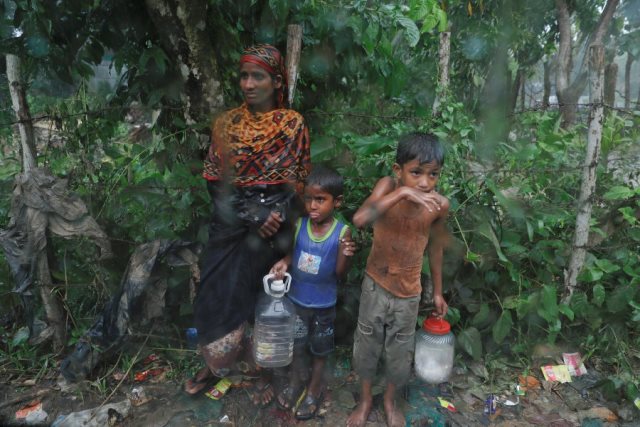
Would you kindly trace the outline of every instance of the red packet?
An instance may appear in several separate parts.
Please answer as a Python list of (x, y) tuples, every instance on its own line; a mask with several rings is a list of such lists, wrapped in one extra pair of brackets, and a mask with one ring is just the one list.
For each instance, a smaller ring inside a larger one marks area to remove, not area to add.
[(583, 375), (587, 373), (587, 371), (582, 361), (580, 353), (562, 353), (563, 360), (568, 369), (571, 376), (575, 377)]

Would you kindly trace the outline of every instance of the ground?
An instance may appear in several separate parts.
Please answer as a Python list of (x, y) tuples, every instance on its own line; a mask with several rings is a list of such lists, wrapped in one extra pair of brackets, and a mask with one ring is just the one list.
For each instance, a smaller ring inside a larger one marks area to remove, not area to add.
[[(25, 425), (24, 419), (15, 419), (16, 412), (31, 403), (41, 402), (45, 426), (62, 420), (66, 415), (89, 409), (102, 407), (103, 413), (111, 405), (120, 403), (119, 414), (111, 411), (112, 423), (108, 425), (96, 410), (91, 421), (85, 424), (77, 421), (66, 425), (100, 426), (104, 425), (173, 427), (184, 426), (202, 427), (207, 426), (341, 426), (356, 403), (358, 389), (357, 378), (350, 368), (347, 348), (342, 348), (330, 361), (327, 371), (328, 390), (317, 418), (305, 422), (295, 420), (291, 414), (277, 409), (275, 403), (261, 409), (253, 405), (246, 387), (232, 387), (221, 400), (215, 401), (202, 394), (192, 398), (182, 391), (183, 376), (174, 363), (164, 362), (161, 356), (154, 360), (146, 359), (133, 366), (128, 376), (115, 369), (106, 370), (104, 377), (71, 384), (62, 381), (53, 370), (37, 378), (20, 377), (0, 385), (0, 425)], [(640, 426), (640, 412), (628, 402), (605, 402), (597, 388), (598, 375), (592, 372), (567, 384), (542, 381), (540, 371), (531, 369), (528, 380), (517, 368), (506, 367), (490, 377), (483, 363), (466, 362), (465, 369), (458, 369), (449, 383), (436, 386), (427, 385), (414, 378), (404, 391), (400, 401), (407, 416), (407, 425), (418, 426), (554, 426)], [(385, 425), (381, 399), (382, 385), (374, 386), (375, 407), (366, 426), (377, 427)], [(487, 397), (493, 388), (498, 404), (494, 414), (485, 414)], [(282, 387), (286, 378), (283, 370), (276, 370), (274, 377), (276, 388)], [(515, 386), (520, 382), (529, 387), (523, 396), (515, 396)], [(444, 408), (437, 397), (453, 405), (455, 410)], [(148, 376), (141, 375), (145, 370), (153, 373)]]

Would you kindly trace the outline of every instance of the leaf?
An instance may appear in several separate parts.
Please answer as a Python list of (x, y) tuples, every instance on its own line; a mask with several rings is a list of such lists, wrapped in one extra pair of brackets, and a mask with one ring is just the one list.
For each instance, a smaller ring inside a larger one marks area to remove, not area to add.
[(633, 298), (636, 292), (636, 288), (629, 285), (623, 285), (616, 288), (606, 300), (607, 310), (612, 313), (616, 313), (620, 312), (624, 310), (628, 307), (628, 302), (633, 300)]
[(457, 337), (457, 341), (462, 348), (475, 360), (479, 360), (482, 354), (482, 344), (480, 332), (474, 327), (470, 327), (460, 332)]
[(25, 326), (21, 328), (17, 331), (13, 337), (11, 345), (14, 347), (18, 346), (24, 343), (28, 340), (29, 336), (29, 328)]
[(480, 328), (484, 326), (489, 318), (489, 313), (490, 313), (489, 309), (488, 304), (484, 303), (480, 305), (480, 310), (476, 313), (471, 322), (472, 325)]
[(492, 329), (493, 338), (496, 343), (500, 344), (509, 333), (511, 330), (513, 323), (511, 313), (509, 310), (504, 310), (498, 320), (494, 325)]
[(446, 314), (445, 318), (452, 326), (460, 322), (461, 316), (459, 309), (458, 309), (454, 307), (449, 307)]
[(414, 47), (418, 44), (420, 37), (420, 32), (414, 21), (402, 15), (399, 15), (396, 20), (397, 23), (405, 29), (405, 37), (410, 47)]
[(493, 244), (499, 259), (505, 263), (509, 263), (509, 261), (504, 254), (500, 246), (500, 243), (493, 229), (488, 221), (484, 221), (479, 225), (478, 229), (478, 233), (480, 234), (492, 242)]
[(620, 270), (620, 267), (607, 259), (596, 259), (595, 263), (603, 272), (608, 273), (612, 273)]
[(608, 190), (603, 196), (605, 200), (617, 200), (626, 199), (631, 197), (635, 194), (634, 190), (628, 187), (624, 186), (614, 186)]
[(558, 317), (557, 290), (555, 286), (548, 285), (544, 285), (541, 295), (541, 305), (538, 309), (538, 314), (550, 323), (556, 321)]
[(592, 301), (596, 306), (601, 307), (605, 299), (606, 294), (604, 286), (601, 284), (596, 284), (593, 288), (593, 296)]
[(576, 315), (582, 318), (588, 318), (594, 308), (588, 301), (586, 294), (581, 292), (577, 292), (572, 295), (570, 302), (570, 307)]
[(562, 303), (558, 306), (560, 313), (561, 313), (565, 315), (569, 320), (573, 321), (575, 317), (575, 315), (573, 311), (569, 306), (563, 303)]
[(473, 6), (470, 0), (469, 2), (468, 0), (467, 5), (467, 12), (469, 16), (472, 16), (473, 14)]

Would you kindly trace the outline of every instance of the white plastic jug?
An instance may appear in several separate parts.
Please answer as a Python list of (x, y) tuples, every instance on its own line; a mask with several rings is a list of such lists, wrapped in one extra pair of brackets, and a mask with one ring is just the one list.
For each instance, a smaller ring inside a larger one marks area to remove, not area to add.
[(445, 320), (434, 317), (428, 317), (423, 323), (423, 327), (416, 334), (415, 363), (415, 368), (417, 376), (424, 381), (431, 384), (439, 384), (447, 381), (451, 375), (454, 359), (454, 353), (455, 337), (450, 331), (450, 324)]
[(296, 317), (294, 304), (283, 296), (289, 291), (291, 280), (291, 275), (285, 272), (285, 280), (273, 280), (274, 275), (270, 274), (264, 277), (263, 282), (265, 293), (260, 296), (256, 306), (253, 339), (254, 355), (256, 363), (260, 366), (270, 368), (288, 366), (291, 362), (293, 357), (294, 329)]

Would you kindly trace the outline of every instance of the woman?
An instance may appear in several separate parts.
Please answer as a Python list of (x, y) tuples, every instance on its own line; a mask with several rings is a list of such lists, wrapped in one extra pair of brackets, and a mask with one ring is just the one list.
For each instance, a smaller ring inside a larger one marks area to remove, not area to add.
[[(211, 376), (226, 377), (232, 367), (242, 367), (240, 360), (247, 362), (242, 370), (246, 372), (254, 366), (250, 343), (248, 322), (253, 316), (258, 290), (262, 288), (262, 278), (276, 261), (287, 253), (293, 240), (293, 225), (299, 209), (296, 193), (308, 173), (310, 156), (308, 131), (300, 114), (284, 107), (287, 84), (283, 58), (275, 47), (268, 45), (258, 45), (245, 50), (240, 60), (240, 86), (245, 101), (242, 106), (228, 111), (216, 120), (213, 126), (212, 139), (203, 174), (213, 201), (213, 216), (209, 231), (209, 240), (201, 261), (201, 283), (194, 303), (195, 325), (198, 331), (199, 345), (207, 366), (185, 384), (185, 392), (195, 394), (203, 389)], [(268, 380), (262, 376), (253, 387), (253, 403), (266, 405), (273, 399), (274, 393)]]

